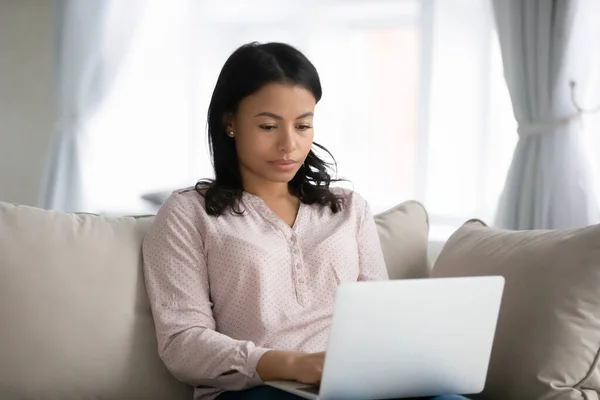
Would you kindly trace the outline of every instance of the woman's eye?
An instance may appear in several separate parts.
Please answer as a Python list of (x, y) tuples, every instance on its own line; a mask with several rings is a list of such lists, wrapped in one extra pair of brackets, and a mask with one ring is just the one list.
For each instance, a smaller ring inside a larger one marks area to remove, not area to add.
[(310, 125), (301, 125), (297, 126), (297, 129), (301, 131), (307, 130), (312, 128), (312, 126)]
[(260, 128), (266, 131), (271, 131), (275, 129), (277, 127), (274, 125), (260, 125)]

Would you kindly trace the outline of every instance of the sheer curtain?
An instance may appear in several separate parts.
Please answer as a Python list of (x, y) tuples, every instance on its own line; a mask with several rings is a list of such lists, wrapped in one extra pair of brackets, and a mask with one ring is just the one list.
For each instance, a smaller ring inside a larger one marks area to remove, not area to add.
[(490, 7), (487, 1), (377, 0), (257, 1), (250, 4), (240, 0), (205, 1), (177, 0), (168, 2), (149, 0), (119, 77), (96, 116), (89, 122), (84, 172), (90, 212), (131, 213), (154, 211), (142, 195), (192, 185), (200, 178), (212, 176), (205, 131), (207, 108), (217, 76), (228, 55), (240, 45), (251, 41), (283, 41), (298, 47), (314, 62), (321, 76), (324, 94), (316, 110), (315, 140), (329, 149), (338, 161), (338, 174), (365, 197), (376, 213), (412, 197), (423, 202), (431, 212), (432, 235), (443, 237), (467, 219), (475, 216), (491, 220), (517, 138), (504, 134), (516, 126), (502, 74), (502, 65)]
[[(203, 151), (204, 147), (193, 148), (192, 140), (195, 135), (203, 137), (203, 128), (197, 125), (196, 116), (207, 112), (197, 105), (196, 76), (192, 48), (206, 37), (193, 34), (192, 0), (148, 0), (140, 16), (136, 33), (132, 39), (129, 51), (123, 60), (120, 72), (116, 78), (102, 105), (88, 123), (86, 131), (87, 146), (84, 151), (86, 160), (83, 170), (88, 211), (112, 214), (135, 214), (155, 211), (140, 197), (149, 192), (190, 185), (189, 175), (191, 155)], [(196, 172), (201, 176), (207, 172), (204, 168)]]
[(508, 86), (510, 90), (515, 115), (519, 125), (518, 131), (520, 136), (501, 200), (497, 224), (508, 229), (555, 229), (579, 227), (600, 222), (600, 213), (590, 157), (584, 145), (582, 118), (572, 99), (569, 82), (573, 79), (582, 93), (589, 87), (598, 51), (597, 46), (587, 45), (598, 40), (597, 20), (600, 15), (600, 7), (596, 2), (563, 0), (493, 0)]
[(62, 0), (54, 2), (57, 28), (56, 46), (57, 50), (56, 67), (57, 120), (49, 151), (46, 174), (42, 196), (42, 203), (45, 208), (66, 211), (84, 211), (89, 207), (86, 202), (82, 178), (82, 170), (84, 163), (81, 156), (82, 149), (85, 145), (84, 133), (88, 120), (100, 105), (117, 72), (122, 56), (129, 50), (127, 45), (143, 6), (143, 0), (130, 0), (125, 7), (116, 0), (94, 1)]

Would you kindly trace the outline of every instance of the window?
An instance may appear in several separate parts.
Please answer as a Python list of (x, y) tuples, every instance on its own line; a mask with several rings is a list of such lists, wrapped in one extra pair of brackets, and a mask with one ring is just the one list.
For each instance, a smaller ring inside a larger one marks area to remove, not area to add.
[(435, 2), (430, 0), (260, 1), (251, 4), (240, 0), (204, 1), (179, 0), (170, 2), (150, 1), (116, 85), (87, 129), (86, 195), (91, 212), (146, 213), (148, 205), (140, 198), (143, 194), (193, 185), (200, 178), (212, 176), (206, 137), (206, 112), (220, 68), (231, 52), (244, 42), (286, 41), (306, 53), (320, 72), (324, 94), (315, 116), (315, 140), (329, 149), (337, 159), (339, 174), (367, 199), (376, 213), (410, 198), (424, 202), (431, 215), (432, 237), (443, 239), (461, 223), (475, 216), (491, 222), (517, 138), (490, 7), (486, 1), (451, 0)]

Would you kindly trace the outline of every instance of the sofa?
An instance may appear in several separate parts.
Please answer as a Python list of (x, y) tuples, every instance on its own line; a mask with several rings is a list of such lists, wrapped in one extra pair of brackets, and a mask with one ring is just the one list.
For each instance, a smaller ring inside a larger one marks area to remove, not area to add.
[[(192, 388), (174, 379), (158, 357), (153, 320), (146, 296), (142, 271), (141, 243), (154, 216), (109, 217), (89, 214), (62, 213), (0, 202), (0, 399), (192, 399)], [(598, 369), (600, 328), (600, 226), (561, 232), (509, 232), (488, 227), (481, 221), (467, 221), (447, 242), (436, 260), (428, 258), (428, 217), (423, 205), (410, 200), (375, 216), (390, 279), (404, 279), (483, 275), (503, 275), (507, 281), (485, 391), (477, 397), (488, 399), (598, 399), (600, 376)]]

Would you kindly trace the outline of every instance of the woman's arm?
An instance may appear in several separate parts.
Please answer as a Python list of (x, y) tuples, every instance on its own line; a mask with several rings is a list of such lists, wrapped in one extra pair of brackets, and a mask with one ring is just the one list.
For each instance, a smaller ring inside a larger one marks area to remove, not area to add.
[(258, 373), (264, 381), (279, 380), (290, 380), (308, 384), (318, 384), (321, 380), (324, 364), (325, 352), (308, 354), (290, 352), (284, 351), (267, 351), (261, 358), (258, 363), (257, 368)]
[(176, 378), (193, 386), (206, 386), (232, 390), (239, 390), (263, 383), (256, 370), (257, 363), (269, 349), (257, 347), (253, 342), (236, 340), (216, 332), (209, 292), (209, 284), (202, 237), (198, 228), (200, 221), (197, 210), (190, 200), (174, 193), (161, 209), (143, 243), (144, 272), (146, 287), (156, 327), (159, 355), (167, 367)]
[(377, 229), (371, 210), (367, 202), (358, 196), (357, 196), (362, 206), (362, 214), (357, 235), (360, 273), (358, 281), (377, 280), (388, 280), (389, 278)]

